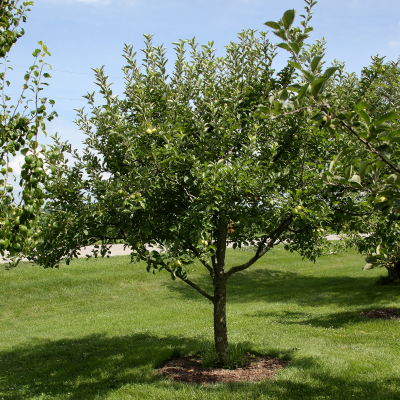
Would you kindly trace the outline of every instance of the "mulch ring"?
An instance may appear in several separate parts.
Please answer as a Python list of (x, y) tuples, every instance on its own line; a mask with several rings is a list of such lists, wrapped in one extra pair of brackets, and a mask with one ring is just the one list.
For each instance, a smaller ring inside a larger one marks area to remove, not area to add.
[(400, 319), (400, 309), (390, 308), (386, 309), (384, 309), (372, 310), (367, 312), (363, 312), (358, 315), (368, 318), (379, 319)]
[(259, 381), (273, 378), (277, 370), (283, 368), (288, 362), (271, 357), (257, 356), (252, 356), (245, 354), (246, 365), (242, 367), (233, 370), (218, 368), (202, 368), (200, 359), (192, 356), (183, 357), (178, 359), (171, 360), (158, 369), (157, 373), (171, 377), (174, 381), (202, 384), (221, 382)]

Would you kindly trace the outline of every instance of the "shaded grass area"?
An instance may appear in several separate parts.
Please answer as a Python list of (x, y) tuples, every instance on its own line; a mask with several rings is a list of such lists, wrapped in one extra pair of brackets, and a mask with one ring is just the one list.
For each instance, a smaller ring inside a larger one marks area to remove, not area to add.
[[(91, 260), (78, 260), (70, 266), (61, 266), (59, 270), (46, 270), (26, 264), (11, 271), (0, 271), (0, 399), (212, 399), (349, 399), (354, 398), (377, 399), (400, 399), (400, 321), (367, 320), (359, 316), (360, 311), (386, 307), (400, 307), (399, 287), (378, 285), (384, 270), (360, 271), (364, 260), (354, 252), (320, 258), (315, 265), (287, 252), (278, 246), (252, 268), (232, 277), (228, 286), (228, 326), (231, 343), (245, 346), (251, 352), (284, 358), (290, 361), (289, 366), (278, 373), (274, 381), (255, 383), (236, 383), (199, 386), (173, 382), (154, 374), (154, 368), (173, 357), (195, 354), (211, 345), (213, 336), (211, 303), (183, 283), (171, 281), (167, 273), (148, 274), (143, 264), (129, 264), (129, 257)], [(201, 266), (197, 264), (190, 269), (190, 278), (212, 292), (209, 280)], [(228, 250), (228, 265), (241, 263), (251, 257), (251, 252)]]

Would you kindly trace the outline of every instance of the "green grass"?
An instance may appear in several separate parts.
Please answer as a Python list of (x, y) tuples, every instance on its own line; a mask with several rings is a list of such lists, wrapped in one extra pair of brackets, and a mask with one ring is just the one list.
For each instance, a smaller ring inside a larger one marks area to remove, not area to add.
[[(379, 307), (400, 307), (399, 287), (381, 285), (377, 283), (386, 270), (362, 271), (363, 259), (354, 252), (320, 258), (315, 265), (277, 247), (251, 269), (236, 275), (230, 280), (228, 290), (228, 329), (232, 345), (244, 346), (254, 353), (272, 355), (290, 360), (289, 366), (277, 374), (275, 380), (256, 383), (215, 384), (204, 386), (176, 383), (154, 374), (154, 368), (173, 356), (194, 353), (209, 346), (213, 338), (211, 304), (182, 282), (173, 282), (166, 272), (154, 275), (147, 273), (143, 264), (129, 264), (129, 257), (114, 257), (110, 259), (80, 260), (56, 270), (46, 270), (26, 264), (10, 271), (0, 270), (0, 399), (82, 399), (86, 400), (115, 399), (380, 399), (400, 399), (400, 321), (365, 320), (359, 316), (359, 312)], [(228, 250), (229, 264), (236, 264), (252, 256), (249, 252)], [(189, 275), (195, 281), (205, 285), (208, 278), (201, 267), (195, 266)]]

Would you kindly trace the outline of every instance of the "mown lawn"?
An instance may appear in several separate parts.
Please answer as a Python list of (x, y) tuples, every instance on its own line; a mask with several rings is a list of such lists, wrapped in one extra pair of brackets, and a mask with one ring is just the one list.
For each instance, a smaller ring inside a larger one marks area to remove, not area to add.
[[(323, 257), (313, 264), (278, 247), (251, 269), (233, 277), (228, 287), (228, 326), (231, 344), (244, 344), (252, 352), (282, 357), (291, 362), (271, 381), (200, 386), (176, 383), (154, 374), (154, 368), (173, 356), (195, 353), (209, 345), (213, 338), (211, 304), (182, 282), (171, 280), (167, 273), (148, 274), (143, 264), (129, 264), (129, 257), (114, 257), (110, 259), (80, 260), (56, 270), (47, 270), (26, 264), (10, 271), (0, 270), (0, 399), (8, 400), (15, 399), (227, 399), (400, 399), (400, 321), (366, 320), (358, 315), (362, 311), (385, 307), (400, 307), (399, 287), (379, 285), (379, 277), (386, 274), (384, 270), (361, 271), (364, 259), (352, 251), (335, 256)], [(236, 264), (252, 256), (250, 251), (228, 250), (229, 264)], [(200, 266), (194, 266), (190, 276), (196, 282), (205, 283), (208, 277)]]

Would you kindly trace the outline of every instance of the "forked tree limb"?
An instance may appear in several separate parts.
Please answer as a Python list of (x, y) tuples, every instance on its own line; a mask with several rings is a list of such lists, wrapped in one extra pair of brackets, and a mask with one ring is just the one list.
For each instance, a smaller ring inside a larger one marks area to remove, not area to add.
[[(200, 293), (202, 295), (208, 299), (212, 302), (214, 302), (214, 297), (210, 295), (202, 289), (196, 284), (189, 279), (187, 278), (183, 278), (180, 274), (176, 274), (176, 276)], [(164, 268), (169, 272), (172, 273), (172, 270), (168, 267)]]
[(282, 221), (280, 225), (267, 237), (264, 238), (259, 245), (255, 255), (247, 262), (241, 265), (233, 267), (229, 269), (226, 274), (226, 280), (235, 273), (242, 271), (248, 268), (264, 255), (274, 246), (276, 241), (279, 237), (288, 227), (293, 220), (293, 216), (290, 216)]
[(197, 258), (202, 264), (209, 272), (211, 276), (212, 278), (214, 274), (213, 268), (209, 265), (209, 263), (208, 262), (201, 258), (201, 255), (197, 249), (193, 246), (189, 246), (189, 249), (195, 254)]

